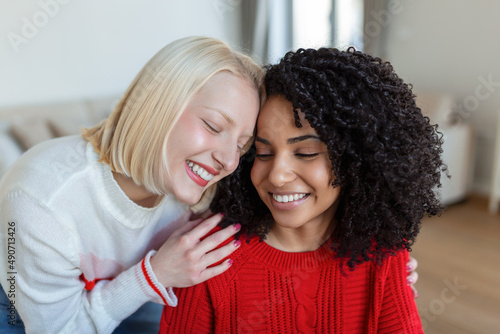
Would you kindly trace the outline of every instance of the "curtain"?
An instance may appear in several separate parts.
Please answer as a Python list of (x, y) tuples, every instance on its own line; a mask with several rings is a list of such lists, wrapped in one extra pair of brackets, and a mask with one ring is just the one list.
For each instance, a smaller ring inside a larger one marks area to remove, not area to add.
[(285, 0), (246, 0), (242, 2), (241, 10), (242, 24), (242, 33), (243, 47), (256, 58), (261, 60), (263, 64), (276, 63), (286, 52), (291, 50), (293, 45), (293, 1)]
[(386, 57), (387, 35), (387, 29), (390, 22), (390, 16), (387, 16), (387, 8), (388, 0), (364, 0), (363, 39), (363, 51), (371, 55), (380, 57), (384, 59)]

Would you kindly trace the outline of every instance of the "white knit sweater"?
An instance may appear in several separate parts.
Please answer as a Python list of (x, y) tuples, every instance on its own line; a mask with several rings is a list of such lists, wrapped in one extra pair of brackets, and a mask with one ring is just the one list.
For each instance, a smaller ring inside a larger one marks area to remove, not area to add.
[(122, 321), (146, 302), (150, 301), (175, 306), (178, 301), (170, 288), (166, 289), (158, 282), (151, 269), (149, 259), (173, 231), (187, 220), (190, 212), (188, 207), (169, 195), (155, 208), (145, 208), (137, 205), (128, 198), (115, 181), (108, 165), (97, 161), (98, 157), (92, 146), (79, 135), (51, 140), (35, 146), (18, 160), (0, 182), (0, 281), (4, 290), (14, 304), (24, 322), (28, 333), (110, 333)]

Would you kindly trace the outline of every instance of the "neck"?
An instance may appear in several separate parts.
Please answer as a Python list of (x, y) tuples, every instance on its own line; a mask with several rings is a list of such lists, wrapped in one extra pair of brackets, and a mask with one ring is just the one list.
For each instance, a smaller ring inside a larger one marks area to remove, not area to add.
[(298, 228), (286, 228), (282, 227), (277, 224), (274, 224), (265, 240), (267, 244), (277, 249), (288, 252), (301, 252), (314, 251), (320, 248), (332, 235), (336, 225), (334, 220), (327, 225), (326, 224), (318, 226), (309, 226)]
[(159, 203), (162, 198), (163, 197), (158, 195), (150, 193), (143, 185), (138, 185), (130, 178), (120, 173), (113, 172), (113, 177), (122, 190), (133, 202), (142, 207), (151, 208), (155, 206)]
[(336, 226), (335, 214), (339, 203), (337, 200), (325, 213), (326, 215), (320, 218), (309, 221), (297, 227), (290, 227), (282, 226), (275, 222), (272, 227), (266, 238), (266, 243), (277, 249), (288, 252), (301, 252), (314, 251), (320, 248), (326, 241), (330, 239)]

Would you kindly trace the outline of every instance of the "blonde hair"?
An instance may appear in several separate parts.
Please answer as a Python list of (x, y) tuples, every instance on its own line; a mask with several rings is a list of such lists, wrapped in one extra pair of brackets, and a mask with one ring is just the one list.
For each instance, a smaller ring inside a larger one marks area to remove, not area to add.
[[(246, 80), (258, 90), (262, 102), (264, 95), (263, 80), (264, 70), (249, 57), (233, 50), (225, 43), (217, 39), (206, 37), (187, 37), (175, 41), (165, 46), (150, 59), (137, 75), (109, 117), (94, 127), (83, 131), (83, 137), (90, 142), (98, 153), (101, 161), (110, 165), (112, 171), (123, 174), (133, 179), (136, 184), (144, 186), (149, 192), (162, 196), (167, 193), (165, 174), (167, 163), (166, 143), (174, 125), (194, 94), (200, 90), (211, 77), (220, 72), (226, 71)], [(191, 208), (195, 211), (199, 211), (208, 207), (216, 189), (215, 184), (206, 189), (199, 202)]]

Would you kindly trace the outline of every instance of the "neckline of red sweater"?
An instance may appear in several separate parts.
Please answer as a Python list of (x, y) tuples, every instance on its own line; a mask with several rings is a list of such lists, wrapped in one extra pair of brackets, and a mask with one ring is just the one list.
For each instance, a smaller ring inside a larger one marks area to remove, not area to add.
[[(315, 251), (297, 252), (288, 252), (277, 249), (269, 245), (264, 241), (259, 241), (259, 237), (252, 237), (248, 243), (242, 240), (245, 245), (241, 251), (246, 252), (251, 252), (250, 258), (259, 262), (261, 262), (278, 269), (295, 270), (302, 270), (315, 269), (324, 265), (331, 265), (334, 258), (335, 252), (331, 249), (332, 239), (327, 241)], [(246, 251), (243, 249), (245, 248), (249, 249)]]

